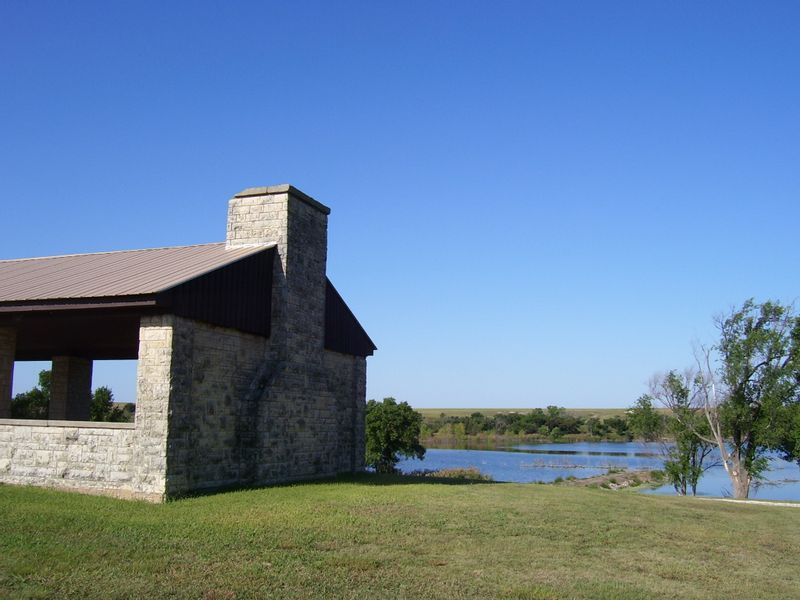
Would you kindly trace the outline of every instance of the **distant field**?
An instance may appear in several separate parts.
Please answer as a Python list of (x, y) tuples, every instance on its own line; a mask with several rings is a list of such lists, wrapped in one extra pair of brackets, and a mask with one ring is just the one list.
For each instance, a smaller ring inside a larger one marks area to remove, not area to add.
[[(438, 417), (443, 413), (447, 416), (457, 416), (461, 417), (468, 416), (475, 412), (479, 412), (487, 416), (492, 416), (502, 413), (530, 413), (535, 408), (415, 408), (426, 418), (433, 418)], [(566, 408), (565, 411), (569, 414), (583, 418), (607, 418), (617, 416), (623, 416), (627, 413), (627, 408)]]

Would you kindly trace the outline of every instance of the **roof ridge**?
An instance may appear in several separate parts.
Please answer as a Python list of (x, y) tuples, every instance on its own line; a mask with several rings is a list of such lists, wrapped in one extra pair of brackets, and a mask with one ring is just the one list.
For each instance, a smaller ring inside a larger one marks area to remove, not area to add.
[(86, 253), (75, 253), (59, 255), (32, 257), (9, 259), (0, 259), (0, 262), (4, 263), (43, 260), (57, 258), (63, 258), (83, 256), (92, 256), (123, 253), (142, 252), (160, 250), (188, 248), (196, 247), (225, 245), (227, 242), (211, 242), (207, 243), (191, 244), (175, 246), (164, 246), (148, 248), (143, 248), (120, 250), (92, 252)]

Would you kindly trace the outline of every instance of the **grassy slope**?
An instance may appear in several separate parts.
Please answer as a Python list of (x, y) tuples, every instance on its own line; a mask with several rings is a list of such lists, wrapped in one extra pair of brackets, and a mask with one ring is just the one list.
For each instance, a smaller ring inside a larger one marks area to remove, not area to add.
[(538, 485), (409, 483), (407, 479), (363, 479), (280, 487), (194, 498), (157, 506), (29, 488), (0, 486), (0, 596), (238, 598), (242, 597), (429, 598), (790, 598), (800, 590), (800, 513), (799, 509), (733, 505), (697, 500)]

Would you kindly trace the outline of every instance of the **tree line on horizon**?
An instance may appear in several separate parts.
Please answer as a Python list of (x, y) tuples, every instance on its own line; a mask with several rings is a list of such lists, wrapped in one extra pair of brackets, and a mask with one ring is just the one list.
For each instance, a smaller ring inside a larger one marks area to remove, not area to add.
[(448, 415), (442, 412), (439, 416), (425, 418), (422, 425), (421, 438), (428, 439), (437, 437), (446, 438), (459, 438), (482, 435), (495, 436), (515, 436), (532, 435), (557, 440), (565, 436), (616, 440), (633, 438), (626, 417), (617, 415), (602, 418), (596, 417), (582, 417), (569, 413), (565, 407), (549, 406), (544, 409), (538, 408), (525, 412), (504, 412), (489, 416), (477, 411), (466, 416)]

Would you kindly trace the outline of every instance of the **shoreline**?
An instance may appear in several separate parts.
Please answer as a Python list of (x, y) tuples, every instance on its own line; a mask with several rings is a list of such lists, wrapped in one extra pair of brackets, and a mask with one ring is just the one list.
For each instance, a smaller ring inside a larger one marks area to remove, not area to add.
[(568, 478), (560, 481), (556, 480), (551, 484), (556, 486), (573, 487), (600, 488), (614, 490), (634, 489), (638, 491), (644, 488), (655, 489), (664, 485), (665, 481), (662, 470), (644, 470), (612, 469), (606, 474), (582, 478)]
[(606, 437), (599, 437), (582, 434), (566, 434), (557, 438), (546, 437), (535, 434), (513, 435), (477, 435), (462, 437), (426, 437), (419, 441), (425, 448), (436, 449), (471, 450), (491, 450), (506, 449), (525, 444), (535, 445), (540, 444), (612, 443), (637, 443), (650, 444), (669, 443), (674, 440), (670, 438), (663, 438), (650, 442), (620, 436)]

